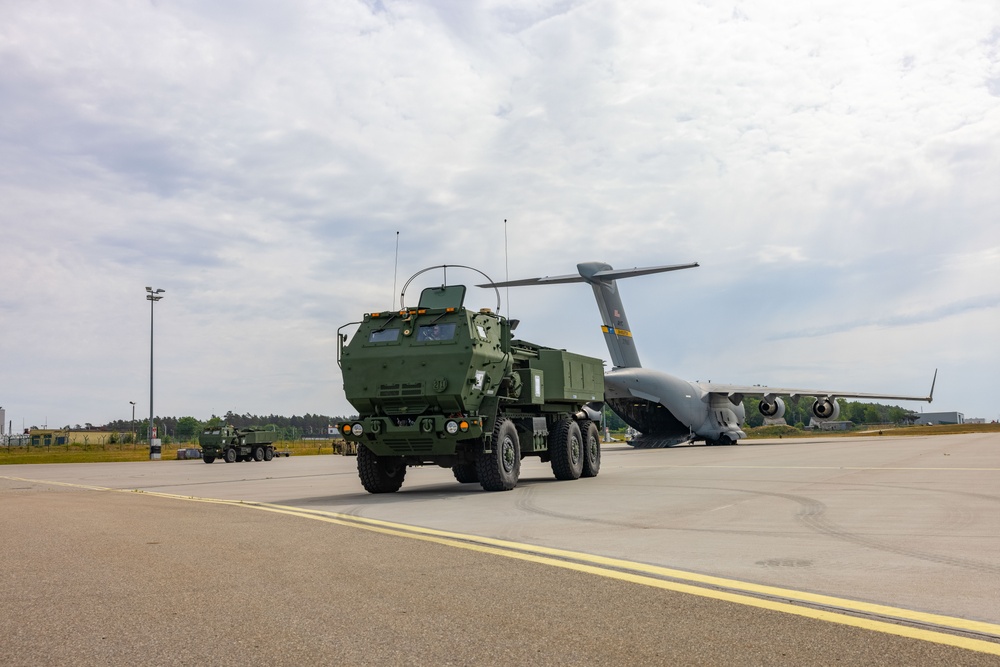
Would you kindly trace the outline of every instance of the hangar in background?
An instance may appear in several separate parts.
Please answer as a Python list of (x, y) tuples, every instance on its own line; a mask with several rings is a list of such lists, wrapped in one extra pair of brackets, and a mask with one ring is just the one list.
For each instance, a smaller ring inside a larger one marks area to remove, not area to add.
[(914, 422), (915, 425), (960, 424), (965, 424), (964, 414), (956, 411), (953, 412), (918, 413), (918, 417)]

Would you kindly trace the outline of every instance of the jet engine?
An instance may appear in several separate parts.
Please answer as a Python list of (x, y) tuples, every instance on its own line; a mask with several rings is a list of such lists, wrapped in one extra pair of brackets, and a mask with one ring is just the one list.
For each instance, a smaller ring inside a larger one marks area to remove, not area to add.
[(839, 415), (840, 411), (839, 404), (835, 398), (829, 397), (816, 398), (818, 399), (812, 404), (811, 411), (816, 419), (824, 421), (836, 419)]
[(760, 402), (758, 407), (760, 414), (767, 418), (780, 419), (784, 417), (785, 409), (785, 402), (779, 397), (775, 397), (770, 401), (765, 397)]

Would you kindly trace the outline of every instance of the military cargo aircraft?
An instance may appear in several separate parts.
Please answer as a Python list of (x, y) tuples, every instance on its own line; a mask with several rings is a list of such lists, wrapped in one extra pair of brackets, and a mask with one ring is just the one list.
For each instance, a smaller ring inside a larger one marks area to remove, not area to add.
[(713, 445), (733, 445), (746, 436), (742, 428), (746, 416), (743, 401), (744, 395), (761, 396), (759, 410), (766, 418), (781, 419), (785, 411), (784, 395), (794, 402), (805, 396), (813, 398), (810, 413), (819, 422), (838, 419), (840, 408), (836, 398), (871, 399), (932, 402), (937, 373), (936, 369), (928, 396), (903, 396), (819, 389), (752, 386), (686, 381), (661, 371), (642, 368), (618, 290), (617, 279), (699, 267), (696, 263), (616, 270), (601, 261), (577, 264), (577, 274), (506, 281), (479, 287), (508, 287), (585, 282), (591, 285), (602, 319), (602, 328), (614, 368), (605, 373), (605, 401), (627, 424), (642, 434), (630, 443), (637, 447), (666, 447), (698, 441)]

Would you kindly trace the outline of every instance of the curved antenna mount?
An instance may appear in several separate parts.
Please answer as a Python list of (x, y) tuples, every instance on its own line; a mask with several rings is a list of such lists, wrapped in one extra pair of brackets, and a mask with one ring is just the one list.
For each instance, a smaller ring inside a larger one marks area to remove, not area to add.
[(464, 265), (450, 265), (444, 264), (425, 268), (412, 275), (406, 282), (402, 288), (400, 295), (400, 310), (405, 310), (405, 296), (406, 290), (414, 279), (422, 274), (435, 269), (442, 269), (444, 277), (444, 284), (447, 285), (447, 268), (460, 268), (470, 270), (480, 274), (485, 278), (494, 289), (497, 299), (496, 313), (500, 315), (501, 300), (499, 289), (491, 278), (486, 274), (480, 270), (470, 266)]

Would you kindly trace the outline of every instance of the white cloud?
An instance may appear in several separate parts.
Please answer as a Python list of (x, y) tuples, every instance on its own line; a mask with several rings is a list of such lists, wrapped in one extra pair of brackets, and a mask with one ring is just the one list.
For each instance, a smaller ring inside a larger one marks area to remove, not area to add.
[[(473, 264), (496, 277), (569, 273), (579, 261), (599, 259), (620, 267), (700, 260), (698, 271), (636, 279), (622, 285), (639, 348), (647, 363), (694, 378), (779, 384), (815, 378), (907, 387), (944, 358), (940, 390), (955, 388), (951, 408), (991, 417), (998, 411), (975, 375), (998, 362), (986, 342), (997, 335), (1000, 153), (1000, 8), (989, 2), (812, 3), (474, 2), (207, 3), (11, 2), (0, 5), (0, 227), (0, 315), (8, 332), (0, 342), (5, 407), (32, 422), (97, 422), (117, 417), (148, 389), (147, 283), (169, 290), (158, 306), (158, 412), (206, 417), (210, 411), (348, 413), (335, 363), (333, 330), (368, 310), (391, 306), (396, 233), (400, 231), (399, 280), (434, 262)], [(511, 292), (526, 338), (606, 357), (589, 291), (578, 285)], [(510, 255), (503, 256), (505, 217)]]

